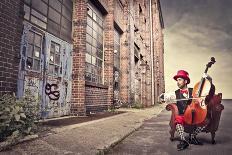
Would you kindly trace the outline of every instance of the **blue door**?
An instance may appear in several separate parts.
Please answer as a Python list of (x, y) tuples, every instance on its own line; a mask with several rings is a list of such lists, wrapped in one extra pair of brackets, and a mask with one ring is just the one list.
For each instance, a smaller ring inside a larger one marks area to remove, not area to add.
[(72, 81), (71, 77), (72, 69), (72, 45), (69, 43), (60, 39), (29, 24), (24, 24), (24, 29), (22, 37), (21, 48), (20, 52), (21, 58), (19, 67), (18, 84), (18, 90), (17, 94), (19, 97), (24, 95), (26, 91), (30, 91), (33, 95), (41, 101), (40, 105), (41, 117), (46, 118), (57, 117), (71, 114), (70, 113), (71, 89)]

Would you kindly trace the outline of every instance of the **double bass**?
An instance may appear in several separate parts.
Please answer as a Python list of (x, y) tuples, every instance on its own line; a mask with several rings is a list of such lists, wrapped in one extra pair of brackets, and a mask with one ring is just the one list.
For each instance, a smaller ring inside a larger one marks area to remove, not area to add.
[[(186, 124), (190, 125), (194, 125), (202, 123), (205, 119), (207, 114), (207, 109), (205, 101), (204, 101), (206, 96), (209, 94), (211, 87), (211, 80), (210, 82), (208, 78), (202, 77), (200, 81), (196, 83), (193, 89), (192, 95), (193, 97), (191, 102), (187, 107), (184, 114), (185, 122)], [(216, 62), (214, 57), (212, 57), (210, 62), (206, 65), (206, 68), (204, 72), (204, 76), (207, 73), (209, 68)]]

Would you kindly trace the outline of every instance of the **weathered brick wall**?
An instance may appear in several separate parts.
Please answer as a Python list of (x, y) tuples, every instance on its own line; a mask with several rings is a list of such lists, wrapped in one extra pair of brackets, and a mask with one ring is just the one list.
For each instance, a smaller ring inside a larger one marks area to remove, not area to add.
[[(105, 5), (107, 11), (104, 22), (104, 83), (103, 87), (96, 86), (87, 84), (82, 77), (84, 78), (84, 58), (85, 56), (80, 53), (75, 56), (74, 54), (74, 69), (73, 73), (80, 73), (73, 75), (74, 79), (77, 77), (77, 81), (73, 85), (73, 97), (76, 101), (76, 109), (83, 109), (83, 113), (92, 111), (100, 111), (107, 107), (97, 105), (109, 105), (113, 103), (113, 72), (114, 52), (113, 54), (114, 46), (114, 20), (123, 31), (121, 36), (120, 67), (120, 98), (125, 103), (133, 104), (135, 101), (135, 75), (134, 42), (140, 47), (140, 53), (143, 57), (143, 67), (145, 71), (144, 73), (139, 72), (141, 78), (141, 85), (138, 90), (144, 93), (138, 94), (139, 100), (144, 106), (148, 106), (152, 104), (151, 101), (151, 59), (150, 55), (151, 53), (149, 44), (150, 42), (150, 31), (149, 26), (150, 22), (148, 17), (149, 13), (148, 0), (143, 2), (138, 0), (134, 1), (126, 1), (112, 0), (108, 1), (100, 0), (96, 3), (101, 3), (104, 8)], [(77, 45), (74, 41), (74, 52), (79, 50), (80, 51), (85, 52), (85, 47), (80, 44), (85, 44), (85, 20), (86, 16), (84, 12), (86, 8), (83, 8), (82, 2), (78, 1), (80, 5), (74, 5), (80, 9), (75, 12), (74, 20), (79, 21), (79, 26), (78, 28), (74, 21), (74, 33), (78, 34), (77, 32), (83, 32), (76, 35)], [(162, 62), (162, 55), (157, 56), (162, 47), (156, 45), (162, 44), (162, 39), (157, 40), (155, 37), (161, 37), (155, 34), (154, 39), (154, 57), (156, 61), (158, 57)], [(156, 80), (163, 75), (160, 71), (162, 67), (154, 61), (154, 68), (155, 66), (154, 75)], [(156, 7), (153, 12), (155, 31), (159, 24)], [(134, 32), (134, 25), (139, 28), (139, 32)], [(123, 14), (119, 14), (116, 10), (121, 10), (123, 5)], [(163, 83), (156, 81), (156, 86), (160, 87)], [(162, 90), (159, 88), (156, 87), (156, 91)], [(140, 71), (142, 67), (140, 65), (138, 67)], [(159, 33), (162, 34), (160, 26)], [(85, 87), (81, 86), (85, 85)]]
[(135, 11), (134, 4), (136, 2), (132, 1), (128, 1), (128, 23), (129, 21), (128, 29), (129, 33), (128, 34), (128, 40), (129, 46), (128, 44), (129, 66), (129, 83), (128, 89), (129, 87), (129, 104), (131, 104), (135, 103), (135, 70), (135, 62), (134, 51), (135, 46), (134, 45), (135, 37), (134, 28), (135, 20), (139, 20), (134, 18), (134, 9)]
[(74, 0), (73, 7), (73, 59), (73, 67), (72, 76), (73, 80), (72, 87), (72, 99), (71, 110), (71, 114), (76, 115), (85, 115), (86, 113), (85, 100), (85, 62), (86, 42), (86, 35), (87, 15), (87, 5), (86, 0)]
[(108, 95), (107, 99), (109, 104), (112, 104), (113, 102), (113, 80), (114, 74), (113, 70), (114, 62), (114, 24), (114, 0), (108, 0), (107, 4), (108, 8), (108, 13), (105, 17), (104, 28), (105, 26), (104, 33), (104, 72), (104, 85), (107, 85), (108, 87)]
[[(113, 0), (109, 1), (102, 1), (104, 0), (96, 1), (92, 0), (91, 2), (97, 6), (98, 8), (100, 4), (108, 12), (105, 16), (104, 25), (104, 85), (99, 84), (95, 84), (90, 82), (85, 82), (85, 63), (86, 41), (86, 31), (87, 5), (87, 1), (81, 0), (76, 0), (74, 4), (74, 11), (73, 18), (74, 22), (73, 29), (74, 32), (73, 37), (73, 43), (74, 47), (73, 56), (73, 76), (72, 99), (73, 97), (71, 111), (73, 114), (84, 115), (89, 112), (100, 111), (107, 109), (109, 104), (110, 106), (113, 102), (113, 68), (114, 52), (113, 54), (114, 46), (114, 30), (113, 15), (114, 5)], [(101, 11), (100, 7), (98, 11)]]
[(151, 82), (152, 82), (151, 79), (151, 65), (149, 65), (148, 69), (147, 67), (146, 80), (146, 91), (149, 93), (146, 93), (146, 106), (151, 106), (153, 104), (152, 101), (152, 94), (151, 89), (152, 91)]
[(151, 61), (152, 61), (151, 56), (151, 44), (150, 46), (151, 40), (151, 36), (150, 23), (151, 25), (150, 16), (150, 0), (144, 0), (144, 4), (143, 2), (142, 7), (144, 9), (143, 24), (143, 32), (142, 32), (144, 40), (143, 39), (144, 51), (145, 61), (147, 61), (146, 72), (146, 84), (145, 82), (146, 88), (146, 92), (147, 90), (146, 97), (146, 106), (149, 106), (155, 103), (152, 103), (152, 72), (151, 74), (152, 70)]
[(123, 6), (124, 4), (119, 0), (114, 0), (114, 9), (115, 7), (114, 12), (114, 19), (116, 23), (121, 27), (119, 28), (123, 28), (123, 17), (124, 19), (123, 12)]
[(136, 20), (138, 23), (139, 30), (136, 36), (136, 40), (137, 40), (140, 46), (140, 53), (143, 57), (141, 69), (142, 68), (143, 72), (141, 73), (143, 78), (142, 81), (141, 90), (142, 88), (142, 93), (141, 95), (142, 101), (141, 103), (146, 107), (150, 105), (151, 105), (151, 99), (150, 101), (151, 95), (151, 85), (148, 83), (151, 83), (151, 78), (148, 76), (151, 76), (150, 72), (152, 71), (148, 68), (151, 68), (150, 59), (151, 59), (150, 55), (151, 52), (149, 47), (150, 45), (150, 30), (148, 29), (149, 19), (149, 9), (148, 2), (147, 0), (141, 1), (138, 0), (137, 3), (138, 9), (137, 11), (139, 15), (139, 20)]
[[(151, 59), (150, 42), (149, 15), (149, 6), (148, 0), (141, 1), (139, 0), (131, 1), (128, 5), (128, 10), (127, 14), (123, 16), (128, 16), (127, 20), (129, 27), (124, 33), (128, 32), (127, 36), (128, 44), (129, 44), (126, 50), (128, 50), (125, 57), (128, 57), (127, 61), (129, 61), (129, 67), (126, 68), (129, 69), (129, 79), (125, 87), (129, 89), (129, 96), (130, 100), (128, 101), (132, 104), (136, 102), (136, 103), (140, 103), (144, 105), (144, 106), (148, 106), (152, 104), (151, 101)], [(135, 46), (134, 43), (138, 46), (139, 50), (138, 57), (139, 61), (135, 63), (134, 54), (135, 56), (137, 52), (134, 51)], [(139, 83), (136, 81), (138, 77), (141, 77)]]
[(107, 10), (108, 10), (108, 0), (89, 0), (93, 2), (91, 3), (96, 3), (94, 2), (99, 1), (103, 7)]
[[(144, 75), (140, 72), (140, 76), (144, 76), (141, 82), (140, 90), (144, 90), (144, 95), (140, 94), (141, 99), (144, 104), (150, 105), (151, 99), (151, 68), (154, 67), (154, 71), (156, 96), (164, 89), (163, 66), (163, 39), (162, 28), (160, 22), (157, 5), (157, 0), (152, 1), (153, 25), (154, 66), (151, 66), (151, 62), (149, 42), (150, 42), (149, 16), (149, 0), (140, 1), (140, 0), (129, 1), (123, 0), (90, 0), (93, 2), (101, 3), (107, 12), (104, 16), (104, 83), (103, 87), (86, 85), (85, 78), (85, 63), (86, 41), (87, 11), (87, 0), (73, 0), (73, 55), (72, 86), (72, 96), (71, 113), (77, 115), (85, 115), (87, 111), (97, 111), (102, 110), (107, 107), (101, 106), (97, 108), (96, 104), (109, 105), (113, 103), (113, 83), (114, 41), (114, 20), (118, 22), (118, 26), (122, 29), (120, 55), (120, 98), (125, 103), (130, 103), (134, 101), (135, 95), (135, 76), (134, 49), (134, 40), (140, 47), (143, 60), (148, 63)], [(23, 26), (23, 1), (19, 0), (15, 1), (11, 0), (0, 1), (0, 95), (4, 92), (16, 92), (20, 48), (20, 44)], [(139, 32), (134, 32), (134, 24), (139, 28)], [(139, 2), (143, 13), (139, 15)], [(117, 11), (121, 9), (124, 11)]]
[[(157, 62), (158, 64), (157, 65), (158, 69), (157, 74), (157, 79), (159, 83), (157, 84), (159, 84), (159, 88), (158, 95), (161, 94), (164, 88), (164, 84), (163, 82), (164, 78), (163, 73), (164, 75), (163, 66), (163, 36), (161, 24), (160, 22), (159, 9), (157, 8), (156, 20), (156, 33), (157, 37), (156, 42), (156, 46)], [(157, 6), (158, 7), (159, 3), (157, 1)]]
[(154, 69), (155, 83), (155, 100), (157, 101), (158, 96), (164, 91), (164, 79), (163, 60), (163, 41), (163, 37), (162, 28), (160, 20), (159, 0), (154, 0), (156, 1), (152, 1), (152, 8), (153, 16), (152, 14), (153, 22), (153, 37), (154, 55)]
[(130, 95), (129, 94), (129, 85), (130, 81), (129, 72), (130, 69), (129, 68), (130, 65), (128, 64), (130, 63), (129, 60), (130, 60), (129, 55), (130, 50), (129, 49), (129, 42), (128, 38), (129, 34), (129, 26), (128, 13), (129, 15), (128, 8), (128, 3), (125, 3), (123, 15), (124, 16), (123, 19), (124, 32), (121, 36), (121, 44), (120, 61), (120, 70), (121, 74), (120, 81), (120, 95), (122, 102), (127, 103), (129, 102)]
[(86, 86), (85, 89), (85, 97), (86, 109), (86, 113), (89, 114), (91, 112), (100, 112), (104, 110), (107, 110), (110, 105), (108, 104), (107, 99), (107, 91), (108, 93), (107, 87), (105, 88), (96, 87), (92, 86)]
[(162, 30), (163, 29), (159, 28), (160, 31), (159, 32), (158, 48), (159, 54), (159, 63), (160, 61), (159, 66), (160, 64), (159, 68), (160, 66), (160, 72), (159, 76), (160, 80), (160, 92), (158, 93), (162, 94), (160, 93), (165, 92), (165, 88), (164, 75), (164, 43)]
[(18, 67), (19, 63), (20, 46), (21, 36), (23, 28), (23, 23), (22, 25), (23, 17), (23, 4), (21, 0), (13, 1), (15, 0), (8, 0), (10, 1), (2, 0), (4, 1), (0, 1), (0, 95), (1, 95), (7, 92), (16, 92), (17, 86)]

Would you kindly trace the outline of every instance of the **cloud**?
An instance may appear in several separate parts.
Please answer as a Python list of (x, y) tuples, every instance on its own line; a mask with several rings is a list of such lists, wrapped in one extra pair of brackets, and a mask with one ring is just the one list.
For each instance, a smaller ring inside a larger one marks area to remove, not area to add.
[(165, 32), (177, 34), (177, 33), (181, 35), (190, 41), (195, 43), (197, 46), (210, 47), (214, 49), (215, 50), (220, 50), (225, 48), (230, 49), (232, 48), (232, 43), (231, 45), (232, 39), (231, 35), (226, 32), (225, 29), (221, 29), (217, 27), (208, 24), (206, 25), (200, 24), (196, 25), (190, 23), (192, 22), (189, 22), (189, 19), (191, 19), (191, 15), (189, 14), (185, 14), (179, 21), (179, 22), (169, 28)]
[[(209, 69), (209, 73), (212, 77), (216, 87), (216, 92), (223, 92), (223, 98), (232, 98), (230, 91), (232, 84), (232, 62), (231, 64), (232, 56), (232, 34), (231, 30), (232, 24), (232, 16), (231, 18), (232, 10), (230, 9), (232, 6), (232, 1), (221, 0), (226, 3), (222, 3), (221, 1), (205, 0), (194, 1), (188, 0), (184, 4), (188, 4), (185, 9), (183, 5), (177, 5), (183, 2), (182, 0), (172, 0), (172, 6), (173, 8), (162, 6), (166, 12), (164, 12), (164, 23), (168, 23), (164, 32), (165, 58), (164, 67), (165, 65), (165, 74), (166, 90), (168, 91), (177, 89), (176, 82), (172, 78), (179, 69), (185, 69), (190, 73), (191, 81), (190, 86), (193, 87), (195, 83), (201, 79), (201, 76), (205, 69), (205, 64), (209, 61), (211, 56), (215, 57), (217, 62)], [(171, 16), (169, 13), (169, 8), (171, 11)], [(170, 17), (172, 21), (167, 21)]]

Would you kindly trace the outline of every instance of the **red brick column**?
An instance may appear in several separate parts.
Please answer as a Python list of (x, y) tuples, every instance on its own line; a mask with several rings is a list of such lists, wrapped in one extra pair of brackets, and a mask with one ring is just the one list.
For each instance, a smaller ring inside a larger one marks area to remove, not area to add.
[(71, 110), (71, 114), (81, 116), (86, 115), (85, 98), (85, 61), (86, 41), (86, 35), (87, 15), (87, 4), (86, 0), (74, 0), (73, 7), (73, 64), (72, 79), (73, 77), (72, 86), (72, 99)]
[[(163, 37), (162, 28), (160, 20), (158, 5), (158, 1), (157, 0), (152, 4), (153, 10), (153, 31), (154, 37), (153, 35), (154, 41), (154, 51), (155, 60), (154, 65), (155, 65), (156, 85), (155, 83), (156, 91), (156, 97), (155, 101), (157, 101), (157, 97), (164, 91), (164, 80), (163, 59), (163, 49), (164, 51), (163, 42)], [(154, 13), (155, 12), (157, 13)]]
[(154, 100), (155, 104), (157, 102), (158, 94), (158, 73), (159, 69), (157, 63), (158, 58), (157, 55), (157, 41), (158, 37), (157, 32), (158, 32), (157, 27), (157, 22), (160, 22), (157, 20), (157, 16), (156, 12), (158, 12), (157, 7), (157, 0), (153, 0), (155, 1), (152, 1), (152, 16), (153, 24), (152, 22), (153, 34), (153, 52), (152, 50), (153, 54), (153, 65), (154, 71), (153, 69), (154, 85), (154, 96), (155, 94)]
[(112, 0), (110, 0), (106, 3), (108, 3), (108, 13), (105, 18), (105, 22), (104, 37), (104, 75), (104, 84), (108, 86), (108, 94), (107, 96), (108, 104), (112, 104), (113, 102), (113, 77), (114, 71), (113, 73), (114, 59), (114, 20), (114, 1)]
[(151, 90), (151, 70), (149, 66), (150, 66), (152, 65), (148, 65), (147, 67), (146, 65), (146, 89), (147, 93), (146, 94), (146, 104), (147, 106), (151, 106), (152, 105), (151, 96), (152, 95)]
[(147, 102), (146, 97), (147, 99), (147, 92), (148, 94), (146, 87), (146, 79), (147, 69), (146, 71), (147, 65), (145, 64), (146, 63), (142, 61), (140, 65), (141, 69), (141, 105), (142, 103), (143, 107), (147, 107)]
[(129, 76), (129, 60), (130, 62), (129, 54), (130, 50), (129, 49), (128, 34), (129, 36), (128, 15), (128, 3), (126, 3), (124, 9), (124, 19), (123, 17), (124, 32), (121, 37), (121, 44), (120, 61), (120, 69), (121, 73), (120, 80), (120, 96), (123, 103), (128, 103), (129, 101), (129, 83), (130, 85)]
[(13, 1), (0, 1), (0, 95), (1, 95), (8, 92), (14, 92), (16, 93), (17, 88), (17, 84), (18, 68), (20, 57), (20, 46), (21, 38), (23, 27), (23, 1), (17, 0), (19, 1), (15, 1), (11, 0)]

